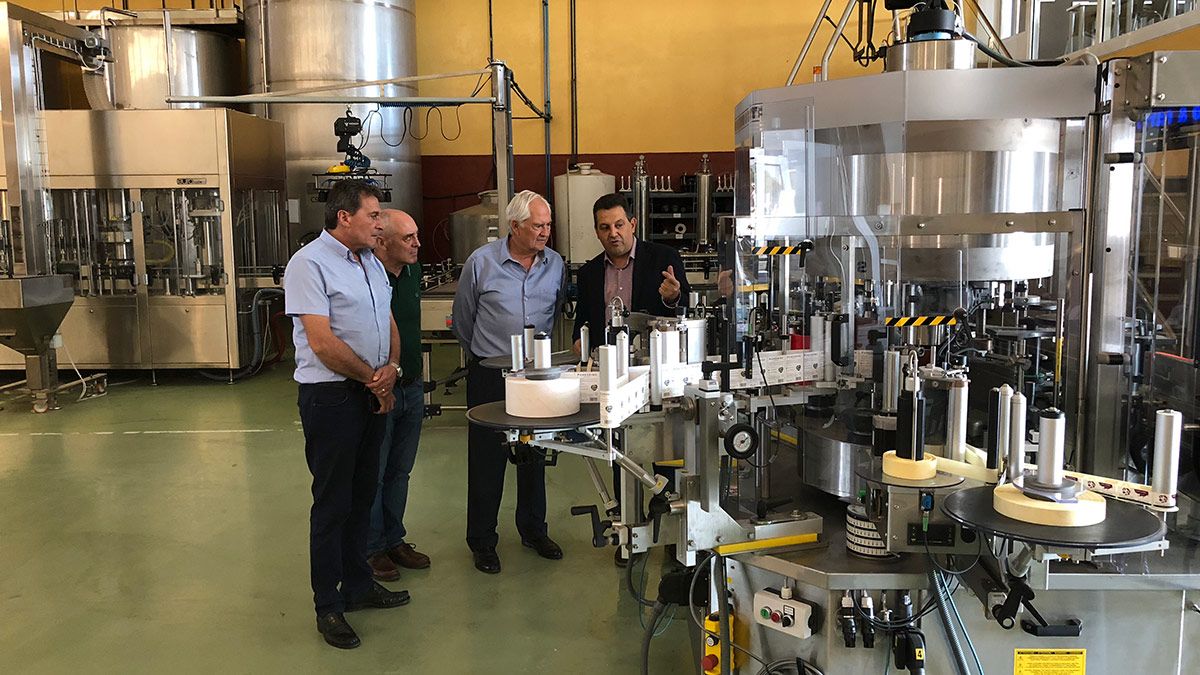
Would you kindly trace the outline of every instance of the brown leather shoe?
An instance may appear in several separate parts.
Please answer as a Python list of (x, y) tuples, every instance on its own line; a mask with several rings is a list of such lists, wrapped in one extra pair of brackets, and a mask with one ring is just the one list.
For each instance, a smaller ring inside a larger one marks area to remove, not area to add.
[(395, 581), (400, 579), (400, 571), (385, 552), (379, 552), (369, 556), (367, 561), (371, 568), (374, 578), (379, 581)]
[(425, 569), (430, 567), (431, 562), (428, 556), (419, 552), (411, 545), (407, 543), (402, 543), (387, 550), (386, 555), (395, 564), (408, 569)]

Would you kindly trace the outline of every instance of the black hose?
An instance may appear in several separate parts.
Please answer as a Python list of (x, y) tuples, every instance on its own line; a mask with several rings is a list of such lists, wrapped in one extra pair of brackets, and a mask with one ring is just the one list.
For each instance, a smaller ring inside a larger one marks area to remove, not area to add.
[(645, 560), (648, 554), (643, 553), (639, 554), (631, 554), (626, 566), (625, 571), (626, 582), (628, 590), (633, 598), (642, 606), (649, 607), (655, 606), (655, 603), (647, 600), (639, 594), (634, 585), (633, 580), (633, 570), (638, 559), (644, 560), (643, 565), (648, 564)]
[(963, 36), (975, 43), (981, 52), (996, 61), (1010, 67), (1056, 66), (1062, 64), (1064, 60), (1036, 61), (1021, 61), (1013, 59), (994, 50), (988, 45), (970, 33), (964, 31)]
[(284, 297), (284, 290), (277, 288), (262, 288), (255, 292), (251, 302), (251, 321), (253, 329), (252, 337), (254, 345), (254, 352), (250, 362), (244, 367), (231, 373), (220, 374), (212, 373), (203, 370), (197, 371), (201, 376), (214, 381), (237, 381), (257, 372), (265, 357), (264, 351), (263, 322), (260, 315), (262, 300), (265, 296)]
[(641, 671), (642, 675), (649, 675), (650, 646), (659, 622), (669, 607), (669, 605), (660, 601), (656, 601), (653, 605), (653, 610), (651, 614), (651, 618), (644, 631), (641, 647), (641, 652), (642, 664)]

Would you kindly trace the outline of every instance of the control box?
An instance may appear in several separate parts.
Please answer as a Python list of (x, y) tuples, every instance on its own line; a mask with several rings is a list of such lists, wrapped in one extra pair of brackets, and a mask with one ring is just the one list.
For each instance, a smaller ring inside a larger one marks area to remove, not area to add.
[(754, 616), (756, 623), (801, 639), (809, 638), (815, 633), (819, 625), (816, 605), (802, 599), (791, 597), (790, 588), (785, 587), (783, 591), (772, 588), (767, 588), (754, 593)]
[(941, 512), (940, 502), (950, 492), (888, 486), (887, 493), (886, 526), (886, 549), (893, 553), (910, 553), (925, 554), (927, 550), (934, 554), (976, 554), (979, 550), (978, 536), (975, 531), (960, 525)]

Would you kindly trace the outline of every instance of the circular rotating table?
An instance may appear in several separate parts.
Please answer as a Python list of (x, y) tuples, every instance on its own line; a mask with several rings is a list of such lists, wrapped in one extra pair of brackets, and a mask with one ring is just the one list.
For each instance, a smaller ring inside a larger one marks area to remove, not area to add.
[(1107, 547), (1135, 546), (1152, 542), (1162, 537), (1166, 529), (1165, 523), (1153, 513), (1136, 505), (1107, 498), (1107, 515), (1104, 521), (1095, 525), (1076, 527), (1049, 526), (1023, 522), (998, 513), (993, 506), (993, 486), (981, 486), (954, 492), (942, 500), (942, 510), (950, 518), (964, 525), (984, 533), (1032, 543), (1072, 548), (1091, 549)]
[(490, 429), (502, 430), (547, 431), (567, 430), (596, 425), (600, 422), (599, 403), (582, 403), (578, 412), (571, 415), (543, 418), (524, 417), (507, 414), (504, 400), (482, 404), (471, 408), (466, 412), (468, 421)]

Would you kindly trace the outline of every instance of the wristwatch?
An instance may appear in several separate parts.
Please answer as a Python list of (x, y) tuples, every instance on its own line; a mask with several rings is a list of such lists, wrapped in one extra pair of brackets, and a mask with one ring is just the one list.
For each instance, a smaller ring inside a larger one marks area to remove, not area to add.
[(403, 377), (403, 369), (398, 363), (394, 362), (390, 362), (388, 365), (392, 366), (397, 372), (397, 378)]

